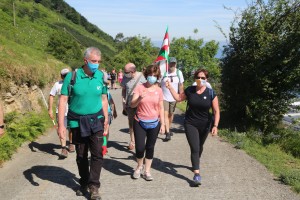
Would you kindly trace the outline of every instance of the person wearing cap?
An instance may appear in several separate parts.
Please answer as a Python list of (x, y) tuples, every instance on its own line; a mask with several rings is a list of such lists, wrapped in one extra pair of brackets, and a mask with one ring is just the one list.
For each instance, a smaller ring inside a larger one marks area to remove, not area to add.
[[(56, 120), (58, 123), (58, 112), (59, 98), (61, 94), (61, 90), (63, 83), (63, 81), (66, 76), (70, 71), (68, 68), (65, 68), (60, 71), (61, 76), (61, 80), (57, 81), (53, 86), (50, 92), (49, 99), (49, 103), (48, 112), (51, 119), (54, 120), (53, 111), (53, 102), (56, 95), (58, 95), (58, 97), (56, 109)], [(62, 149), (61, 151), (60, 158), (62, 158), (63, 159), (68, 157), (68, 150), (70, 153), (75, 152), (75, 147), (72, 143), (72, 134), (70, 130), (71, 129), (68, 129), (69, 133), (69, 145), (68, 149), (66, 146), (67, 142), (66, 139), (66, 135), (64, 135), (61, 137), (59, 137)], [(64, 123), (64, 125), (67, 129), (67, 120), (68, 106), (67, 104), (66, 109)]]
[(124, 75), (123, 79), (121, 83), (122, 91), (123, 112), (124, 115), (124, 111), (127, 114), (129, 126), (130, 142), (129, 141), (128, 149), (133, 150), (135, 147), (135, 141), (133, 127), (134, 117), (136, 110), (136, 108), (131, 108), (131, 102), (133, 95), (133, 91), (135, 87), (140, 84), (146, 83), (147, 81), (144, 76), (142, 72), (137, 72), (136, 67), (133, 63), (129, 63), (124, 66)]
[(65, 127), (61, 125), (63, 123), (66, 106), (69, 100), (69, 109), (67, 119), (73, 135), (73, 143), (75, 144), (76, 152), (76, 162), (80, 178), (79, 180), (80, 186), (76, 191), (76, 196), (84, 196), (89, 191), (91, 200), (100, 200), (101, 198), (99, 191), (100, 185), (100, 176), (104, 160), (105, 139), (104, 139), (108, 132), (109, 127), (108, 120), (108, 110), (107, 87), (104, 83), (104, 75), (98, 68), (101, 61), (101, 51), (95, 47), (88, 47), (85, 51), (83, 57), (84, 65), (76, 70), (76, 76), (74, 76), (74, 84), (71, 83), (73, 73), (68, 73), (64, 80), (61, 92), (58, 114), (59, 121), (58, 126), (58, 131), (59, 135), (64, 135), (66, 131)]
[(183, 85), (184, 79), (181, 70), (177, 69), (177, 61), (175, 57), (170, 57), (169, 62), (169, 67), (168, 71), (167, 71), (162, 74), (161, 83), (161, 87), (163, 92), (164, 104), (165, 124), (165, 132), (166, 134), (165, 141), (167, 141), (171, 140), (171, 137), (173, 134), (170, 130), (172, 122), (174, 117), (174, 113), (176, 106), (176, 101), (173, 97), (169, 90), (166, 86), (166, 82), (168, 79), (170, 83), (174, 89), (177, 93), (182, 93), (184, 88), (183, 89)]

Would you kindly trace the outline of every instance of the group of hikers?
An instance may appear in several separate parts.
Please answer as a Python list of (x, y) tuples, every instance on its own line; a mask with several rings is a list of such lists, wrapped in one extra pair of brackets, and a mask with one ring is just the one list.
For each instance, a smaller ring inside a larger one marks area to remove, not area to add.
[[(169, 69), (162, 73), (158, 63), (153, 63), (144, 68), (143, 72), (139, 72), (133, 62), (124, 66), (124, 74), (120, 83), (122, 90), (123, 113), (128, 119), (130, 138), (128, 149), (135, 150), (137, 165), (133, 171), (132, 178), (137, 179), (141, 177), (148, 181), (152, 181), (151, 168), (156, 140), (159, 133), (166, 135), (164, 139), (167, 143), (172, 138), (171, 125), (173, 120), (176, 102), (187, 100), (187, 108), (184, 121), (184, 127), (186, 136), (191, 152), (190, 156), (193, 170), (193, 181), (196, 186), (201, 185), (200, 166), (200, 158), (203, 150), (203, 146), (208, 134), (217, 135), (220, 116), (218, 99), (214, 91), (207, 87), (208, 71), (204, 69), (198, 69), (194, 74), (195, 84), (184, 89), (183, 85), (184, 79), (182, 72), (177, 67), (177, 59), (172, 56), (169, 60)], [(112, 119), (118, 117), (113, 99), (109, 92), (108, 85), (108, 75), (99, 64), (101, 60), (101, 51), (95, 47), (90, 47), (85, 50), (83, 58), (84, 65), (72, 72), (67, 69), (61, 70), (61, 80), (55, 83), (50, 93), (49, 102), (49, 116), (54, 120), (52, 109), (54, 95), (59, 95), (59, 100), (56, 112), (56, 117), (58, 124), (57, 131), (62, 147), (61, 158), (66, 158), (69, 152), (76, 152), (76, 162), (78, 167), (80, 188), (76, 191), (76, 195), (81, 196), (90, 193), (90, 198), (94, 200), (102, 199), (99, 193), (100, 183), (100, 175), (105, 151), (103, 151), (109, 131), (109, 126)], [(67, 148), (66, 136), (69, 132), (69, 145)], [(214, 120), (209, 112), (212, 107)], [(87, 157), (90, 150), (90, 163)]]

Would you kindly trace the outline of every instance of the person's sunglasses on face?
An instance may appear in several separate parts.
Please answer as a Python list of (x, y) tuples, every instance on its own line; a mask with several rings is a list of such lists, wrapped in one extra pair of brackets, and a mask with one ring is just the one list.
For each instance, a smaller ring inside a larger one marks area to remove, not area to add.
[(197, 79), (206, 80), (206, 77), (197, 77)]

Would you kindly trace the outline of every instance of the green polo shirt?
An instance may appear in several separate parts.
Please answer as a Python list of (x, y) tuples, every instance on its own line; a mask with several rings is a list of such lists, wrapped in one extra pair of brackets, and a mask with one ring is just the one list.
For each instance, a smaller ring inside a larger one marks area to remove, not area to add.
[[(69, 110), (81, 115), (93, 114), (99, 112), (102, 108), (102, 94), (107, 94), (107, 88), (103, 82), (103, 72), (98, 70), (94, 73), (93, 77), (89, 77), (89, 76), (85, 74), (83, 68), (79, 68), (76, 73), (76, 81), (73, 87), (72, 92), (72, 96), (69, 103)], [(66, 75), (61, 91), (61, 94), (64, 95), (69, 96), (68, 85), (69, 87), (72, 76), (72, 71)], [(78, 121), (70, 121), (69, 124), (71, 128), (78, 127)]]

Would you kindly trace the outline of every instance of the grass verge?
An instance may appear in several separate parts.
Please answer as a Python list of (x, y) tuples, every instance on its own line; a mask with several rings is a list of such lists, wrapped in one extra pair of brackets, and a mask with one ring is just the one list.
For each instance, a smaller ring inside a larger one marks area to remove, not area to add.
[(5, 115), (5, 119), (6, 127), (4, 136), (0, 138), (0, 167), (5, 161), (10, 160), (12, 156), (23, 143), (27, 141), (31, 141), (35, 140), (38, 136), (43, 134), (47, 128), (51, 128), (51, 120), (49, 120), (48, 114), (46, 110), (44, 110), (40, 113), (30, 112), (25, 114), (21, 114), (16, 112), (12, 112)]
[(261, 163), (266, 166), (268, 170), (274, 174), (278, 179), (278, 180), (287, 185), (290, 185), (295, 192), (300, 193), (300, 159), (293, 156), (285, 152), (282, 149), (279, 144), (274, 144), (264, 145), (258, 142), (253, 139), (248, 137), (247, 133), (240, 133), (227, 130), (220, 130), (219, 133), (220, 136), (225, 139), (229, 142), (235, 145), (235, 148), (242, 149)]

